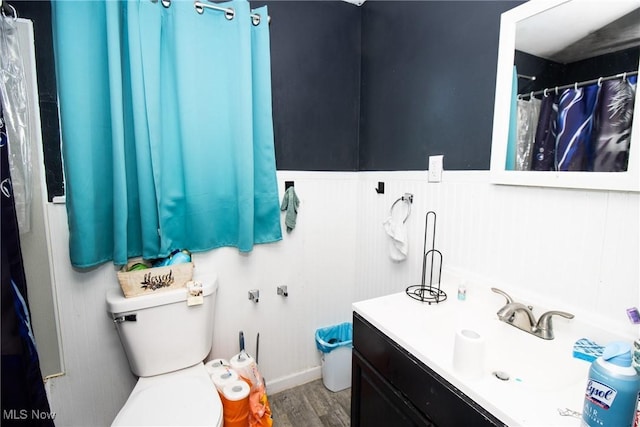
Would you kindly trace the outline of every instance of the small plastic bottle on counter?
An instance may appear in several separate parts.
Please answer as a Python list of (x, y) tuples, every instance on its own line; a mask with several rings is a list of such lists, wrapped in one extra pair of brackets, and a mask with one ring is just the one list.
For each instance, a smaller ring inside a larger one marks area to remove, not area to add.
[(461, 301), (465, 301), (466, 299), (466, 294), (467, 290), (466, 286), (466, 282), (461, 282), (463, 283), (459, 284), (457, 296), (457, 299)]
[(591, 365), (585, 395), (581, 427), (633, 427), (640, 390), (640, 376), (632, 366), (632, 358), (631, 345), (626, 342), (615, 342), (606, 346), (602, 356), (598, 357)]

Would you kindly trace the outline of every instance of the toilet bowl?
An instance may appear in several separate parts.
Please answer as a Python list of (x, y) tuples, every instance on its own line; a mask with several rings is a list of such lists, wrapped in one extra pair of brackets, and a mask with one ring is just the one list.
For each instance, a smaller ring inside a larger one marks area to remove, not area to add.
[(203, 363), (212, 348), (213, 318), (217, 279), (203, 286), (203, 304), (187, 306), (187, 289), (183, 288), (129, 298), (125, 298), (120, 289), (111, 289), (106, 295), (107, 309), (111, 316), (126, 354), (132, 372), (139, 377), (134, 389), (112, 423), (113, 426), (202, 426), (221, 427), (223, 423), (223, 411), (221, 399)]
[(221, 400), (203, 364), (201, 363), (192, 367), (166, 374), (150, 377), (143, 377), (139, 379), (128, 399), (114, 420), (111, 426), (206, 426), (221, 427), (223, 423), (223, 413)]

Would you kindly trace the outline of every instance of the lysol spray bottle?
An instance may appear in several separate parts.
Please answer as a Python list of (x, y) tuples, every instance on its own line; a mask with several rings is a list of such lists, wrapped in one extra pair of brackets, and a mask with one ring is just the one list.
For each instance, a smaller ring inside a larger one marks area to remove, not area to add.
[(591, 365), (586, 389), (581, 426), (598, 427), (629, 427), (633, 426), (640, 389), (640, 376), (632, 366), (631, 345), (625, 342), (615, 342), (606, 346), (602, 356), (598, 357)]

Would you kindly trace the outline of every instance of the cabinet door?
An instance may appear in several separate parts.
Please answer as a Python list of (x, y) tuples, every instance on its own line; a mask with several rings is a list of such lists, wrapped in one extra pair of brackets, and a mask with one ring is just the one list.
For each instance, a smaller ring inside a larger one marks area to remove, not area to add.
[(428, 427), (435, 426), (426, 419), (394, 388), (370, 366), (355, 349), (353, 355), (352, 378), (351, 427)]

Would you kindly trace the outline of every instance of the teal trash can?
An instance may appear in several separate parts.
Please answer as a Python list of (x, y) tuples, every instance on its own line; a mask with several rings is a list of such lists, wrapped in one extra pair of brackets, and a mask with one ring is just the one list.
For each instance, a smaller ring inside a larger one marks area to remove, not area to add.
[(336, 325), (317, 329), (315, 335), (317, 349), (322, 352), (322, 377), (324, 386), (331, 391), (336, 392), (351, 387), (352, 342), (353, 329), (350, 321)]

